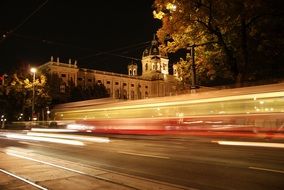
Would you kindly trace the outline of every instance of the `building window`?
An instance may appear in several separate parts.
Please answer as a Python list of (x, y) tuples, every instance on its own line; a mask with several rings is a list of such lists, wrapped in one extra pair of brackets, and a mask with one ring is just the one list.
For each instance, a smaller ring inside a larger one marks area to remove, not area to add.
[(131, 87), (134, 87), (134, 84), (131, 84)]
[(111, 92), (110, 88), (107, 88), (107, 94), (110, 95), (111, 93)]
[(129, 70), (129, 75), (132, 75), (132, 70)]
[(148, 87), (149, 86), (145, 86), (146, 90)]
[(102, 81), (100, 80), (97, 81), (98, 84), (102, 84)]
[(146, 72), (148, 69), (148, 64), (146, 62), (145, 67)]
[(115, 81), (115, 85), (118, 85), (120, 83), (116, 82)]
[(127, 84), (125, 83), (123, 83), (123, 86), (127, 86)]
[(145, 94), (145, 98), (148, 98), (148, 92), (146, 90)]
[(131, 99), (134, 100), (134, 91), (132, 89), (131, 94)]
[(107, 81), (107, 84), (110, 84), (110, 81)]
[(136, 70), (134, 69), (133, 71), (133, 75), (136, 75)]
[(66, 74), (61, 74), (61, 77), (66, 77)]
[(153, 65), (153, 70), (157, 70), (157, 66), (155, 62)]
[(126, 99), (127, 99), (127, 91), (125, 90), (123, 90), (123, 97), (121, 98)]
[(83, 79), (82, 78), (78, 78), (78, 81), (82, 81)]
[(88, 79), (88, 82), (92, 82), (92, 79)]
[(120, 95), (119, 89), (118, 88), (115, 92), (115, 98), (119, 99), (120, 98), (119, 94)]
[(65, 85), (63, 84), (64, 85), (60, 85), (60, 93), (65, 93)]

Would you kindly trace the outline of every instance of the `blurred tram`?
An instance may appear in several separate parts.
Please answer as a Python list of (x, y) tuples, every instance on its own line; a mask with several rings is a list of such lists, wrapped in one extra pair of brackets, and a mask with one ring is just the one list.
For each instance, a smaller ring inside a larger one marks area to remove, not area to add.
[(180, 132), (205, 131), (214, 131), (255, 132), (284, 132), (284, 83), (277, 83), (279, 84), (265, 85), (252, 87), (218, 90), (173, 96), (126, 101), (122, 101), (111, 99), (105, 99), (84, 101), (58, 105), (52, 111), (54, 121), (66, 123), (68, 129), (75, 129), (81, 131), (85, 131), (101, 133), (142, 134), (168, 134)]

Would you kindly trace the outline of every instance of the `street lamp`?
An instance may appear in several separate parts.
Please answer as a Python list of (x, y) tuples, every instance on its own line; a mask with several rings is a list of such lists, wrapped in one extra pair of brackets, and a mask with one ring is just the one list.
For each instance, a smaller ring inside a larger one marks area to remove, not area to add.
[(35, 100), (35, 84), (34, 86), (35, 80), (35, 74), (37, 70), (35, 69), (37, 68), (31, 68), (30, 70), (32, 74), (33, 72), (33, 81), (32, 85), (33, 89), (32, 104), (32, 117), (31, 117), (33, 121), (34, 112)]
[(192, 45), (187, 47), (187, 53), (186, 58), (189, 60), (191, 56), (191, 62), (192, 60), (190, 68), (191, 76), (191, 92), (194, 93), (196, 92), (196, 87), (197, 89), (196, 82), (196, 73), (195, 56), (195, 49), (196, 45)]

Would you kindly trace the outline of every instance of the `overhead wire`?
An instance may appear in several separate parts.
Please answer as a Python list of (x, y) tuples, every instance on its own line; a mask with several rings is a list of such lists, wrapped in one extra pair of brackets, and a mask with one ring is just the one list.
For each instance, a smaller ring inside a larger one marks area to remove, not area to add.
[(78, 60), (82, 60), (91, 58), (97, 56), (105, 54), (105, 55), (109, 55), (123, 58), (132, 60), (141, 61), (141, 59), (139, 58), (132, 57), (119, 54), (113, 52), (123, 51), (124, 50), (136, 48), (142, 48), (149, 44), (150, 42), (151, 41), (137, 43), (122, 47), (107, 51), (105, 51), (95, 50), (91, 48), (81, 47), (76, 45), (64, 43), (56, 41), (41, 39), (30, 36), (19, 34), (17, 33), (13, 33), (14, 36), (17, 37), (28, 40), (36, 41), (40, 41), (39, 42), (51, 45), (54, 45), (66, 47), (80, 50), (84, 51), (95, 52), (95, 54), (90, 54), (90, 55), (79, 58), (78, 59)]
[(11, 30), (7, 32), (1, 37), (4, 37), (0, 40), (0, 44), (1, 43), (8, 37), (14, 33), (21, 27), (35, 14), (43, 7), (47, 4), (48, 0), (45, 1), (41, 4), (30, 14), (24, 19), (15, 27)]

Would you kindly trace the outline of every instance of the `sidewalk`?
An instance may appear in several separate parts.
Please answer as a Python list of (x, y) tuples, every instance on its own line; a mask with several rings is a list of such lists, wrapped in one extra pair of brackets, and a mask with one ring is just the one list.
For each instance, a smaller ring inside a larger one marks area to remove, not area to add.
[[(100, 190), (128, 190), (132, 189), (141, 190), (172, 190), (191, 189), (189, 188), (181, 187), (161, 182), (113, 172), (89, 166), (85, 166), (80, 164), (38, 155), (28, 153), (27, 155), (7, 154), (0, 150), (0, 190), (32, 190), (36, 189), (49, 190)], [(21, 180), (2, 172), (8, 172), (25, 179), (37, 185), (41, 187), (36, 187)]]

